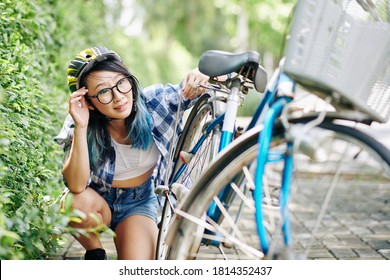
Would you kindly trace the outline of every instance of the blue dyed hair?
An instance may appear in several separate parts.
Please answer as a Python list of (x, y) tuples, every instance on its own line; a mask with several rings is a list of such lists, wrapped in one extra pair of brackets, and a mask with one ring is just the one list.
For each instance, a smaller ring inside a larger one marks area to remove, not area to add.
[[(140, 91), (141, 91), (138, 81), (121, 61), (114, 59), (107, 59), (97, 64), (87, 73), (80, 77), (80, 88), (86, 85), (86, 81), (89, 74), (96, 71), (110, 71), (120, 73), (129, 78), (132, 86), (133, 98), (134, 101), (132, 113), (127, 117), (125, 121), (128, 131), (127, 139), (131, 142), (133, 147), (136, 148), (146, 150), (152, 142), (152, 118), (146, 107)], [(95, 170), (105, 163), (109, 158), (111, 150), (111, 137), (108, 131), (108, 124), (110, 119), (97, 110), (90, 110), (90, 117), (88, 126), (87, 137), (90, 166), (91, 170)]]

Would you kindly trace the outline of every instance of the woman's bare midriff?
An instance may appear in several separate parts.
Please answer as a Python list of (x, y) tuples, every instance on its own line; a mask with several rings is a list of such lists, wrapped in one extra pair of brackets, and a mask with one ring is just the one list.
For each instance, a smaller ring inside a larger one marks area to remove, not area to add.
[(153, 166), (152, 168), (143, 174), (137, 177), (125, 180), (114, 180), (112, 186), (112, 187), (117, 188), (132, 188), (137, 187), (141, 185), (147, 181), (151, 176), (153, 174), (154, 168)]

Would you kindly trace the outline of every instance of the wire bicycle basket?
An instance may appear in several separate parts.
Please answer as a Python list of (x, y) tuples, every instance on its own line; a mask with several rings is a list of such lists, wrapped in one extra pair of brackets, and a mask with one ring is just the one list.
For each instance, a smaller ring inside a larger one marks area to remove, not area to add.
[(298, 0), (285, 52), (286, 59), (284, 71), (298, 83), (311, 89), (321, 96), (329, 94), (333, 96), (332, 101), (336, 103), (337, 107), (352, 108), (368, 115), (373, 121), (386, 122), (390, 116), (390, 0)]

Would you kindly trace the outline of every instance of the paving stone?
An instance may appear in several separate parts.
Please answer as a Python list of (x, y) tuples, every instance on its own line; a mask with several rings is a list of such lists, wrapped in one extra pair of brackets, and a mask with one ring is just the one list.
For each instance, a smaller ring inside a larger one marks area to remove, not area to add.
[(377, 220), (380, 221), (381, 224), (385, 222), (384, 220), (387, 220), (388, 223), (390, 223), (390, 215), (389, 213), (378, 212), (374, 213), (370, 214), (370, 215), (372, 218)]
[(334, 242), (335, 241), (330, 242), (324, 241), (325, 246), (330, 249), (350, 249), (354, 248), (353, 245), (353, 243), (339, 240), (340, 241)]
[(341, 240), (356, 241), (360, 241), (361, 239), (357, 235), (353, 234), (349, 234), (335, 233), (334, 235), (337, 239)]
[(374, 232), (371, 229), (363, 227), (348, 227), (350, 231), (354, 234), (359, 235), (364, 235), (371, 234)]
[(366, 243), (376, 250), (389, 250), (390, 252), (390, 243), (384, 240), (371, 240)]
[(334, 248), (329, 251), (334, 255), (336, 259), (341, 259), (341, 258), (345, 259), (356, 258), (359, 256), (351, 249), (344, 249)]
[(369, 249), (354, 249), (354, 250), (359, 257), (365, 259), (382, 259), (381, 255), (376, 252), (376, 251)]
[(385, 226), (378, 224), (380, 225), (375, 226), (371, 226), (369, 227), (370, 229), (375, 234), (385, 234), (389, 232), (389, 228)]
[(378, 253), (382, 255), (385, 259), (390, 259), (390, 249), (381, 249), (377, 251), (379, 252)]
[(309, 251), (308, 259), (335, 259), (335, 258), (328, 250), (324, 249), (321, 250), (317, 249), (313, 249)]
[(361, 238), (365, 241), (379, 240), (390, 241), (390, 233), (388, 234), (372, 234), (362, 235)]
[(330, 228), (328, 227), (339, 227), (343, 225), (338, 221), (334, 219), (326, 219), (328, 220), (324, 220), (321, 222), (322, 226), (326, 228), (326, 227)]

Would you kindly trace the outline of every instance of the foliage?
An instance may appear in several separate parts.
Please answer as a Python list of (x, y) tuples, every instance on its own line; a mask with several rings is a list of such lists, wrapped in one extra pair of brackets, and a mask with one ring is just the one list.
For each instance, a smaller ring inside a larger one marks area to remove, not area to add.
[[(99, 32), (91, 33), (91, 26), (98, 28), (104, 23), (97, 19), (95, 24), (86, 24), (76, 25), (71, 20), (80, 20), (93, 15), (101, 19), (102, 8), (94, 10), (97, 4), (90, 1), (71, 1), (76, 10), (64, 9), (65, 1), (23, 0), (5, 0), (0, 3), (0, 68), (2, 100), (0, 107), (0, 210), (0, 259), (38, 259), (54, 253), (59, 247), (59, 232), (68, 231), (67, 224), (72, 215), (69, 211), (63, 215), (59, 215), (58, 198), (63, 188), (60, 169), (62, 158), (62, 152), (54, 143), (53, 138), (66, 113), (65, 102), (67, 96), (66, 81), (66, 67), (70, 57), (69, 52), (75, 52), (68, 47), (91, 44), (93, 34), (98, 38)], [(102, 41), (105, 35), (101, 35)]]
[(45, 188), (50, 187), (54, 182), (49, 179), (55, 177), (53, 161), (46, 157), (55, 154), (53, 146), (41, 144), (47, 143), (52, 132), (48, 122), (51, 112), (45, 100), (40, 82), (41, 76), (45, 71), (45, 46), (50, 39), (50, 32), (54, 32), (54, 24), (50, 12), (37, 6), (38, 2), (16, 1), (7, 0), (1, 3), (0, 26), (0, 33), (2, 37), (0, 44), (0, 64), (1, 86), (4, 92), (3, 102), (0, 108), (1, 120), (0, 127), (2, 142), (0, 149), (2, 171), (0, 180), (1, 206), (2, 213), (1, 226), (3, 230), (1, 237), (1, 258), (32, 258), (39, 257), (39, 252), (56, 245), (41, 242), (50, 231), (45, 232), (41, 230), (45, 224), (43, 196), (46, 192)]
[[(138, 4), (133, 8), (137, 10), (132, 17), (134, 22), (138, 16), (143, 19), (143, 28), (144, 36), (151, 42), (159, 41), (159, 52), (163, 55), (175, 52), (171, 45), (178, 45), (187, 50), (192, 56), (191, 60), (180, 60), (189, 69), (197, 65), (199, 58), (204, 51), (211, 49), (225, 50), (231, 52), (241, 52), (251, 50), (257, 50), (263, 58), (262, 62), (268, 71), (272, 71), (275, 63), (280, 59), (282, 43), (284, 38), (289, 16), (296, 0), (203, 0), (193, 1), (171, 0), (167, 1), (147, 0), (133, 0)], [(239, 114), (248, 116), (252, 115), (260, 97), (251, 94), (248, 100), (240, 110)], [(166, 69), (173, 69), (160, 62), (157, 66), (159, 73), (167, 73)], [(127, 2), (117, 0), (117, 19), (123, 7), (119, 4)], [(177, 55), (173, 57), (174, 61), (180, 59)], [(158, 77), (152, 81), (158, 82), (161, 77)], [(181, 76), (174, 76), (176, 81)], [(118, 20), (117, 26), (121, 24)], [(177, 74), (173, 72), (171, 76)], [(264, 59), (270, 57), (272, 59)]]
[[(174, 39), (178, 41), (196, 57), (206, 50), (211, 49), (220, 49), (228, 51), (236, 51), (240, 43), (240, 37), (247, 41), (245, 50), (270, 51), (275, 55), (279, 55), (279, 49), (284, 33), (288, 17), (295, 2), (294, 0), (216, 0), (212, 1), (206, 0), (190, 1), (172, 0), (163, 2), (154, 0), (138, 1), (138, 14), (145, 15), (145, 24), (144, 28), (149, 38), (162, 37), (168, 42)], [(241, 36), (243, 32), (247, 32), (247, 36)], [(240, 24), (240, 18), (244, 25)], [(180, 5), (180, 9), (175, 8)]]

